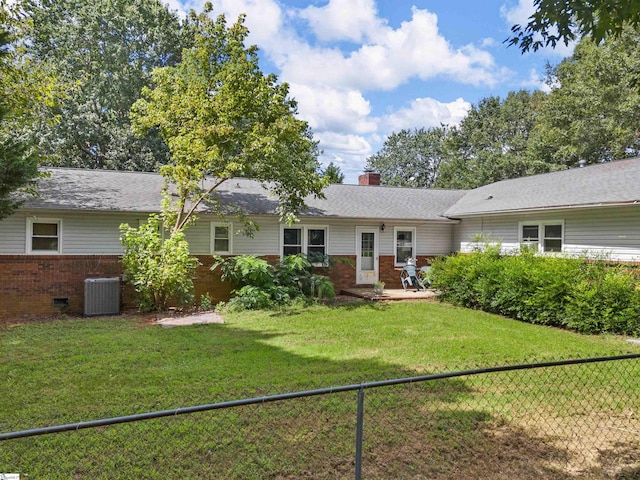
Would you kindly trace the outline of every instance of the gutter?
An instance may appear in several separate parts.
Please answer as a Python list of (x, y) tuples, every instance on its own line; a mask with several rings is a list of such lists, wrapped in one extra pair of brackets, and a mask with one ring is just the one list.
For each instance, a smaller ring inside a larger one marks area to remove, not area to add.
[[(455, 219), (468, 217), (505, 214), (509, 214), (526, 213), (544, 211), (569, 210), (586, 208), (603, 207), (628, 206), (640, 205), (640, 200), (629, 200), (631, 201), (619, 202), (603, 202), (587, 204), (569, 205), (544, 206), (524, 208), (519, 208), (504, 210), (491, 210), (466, 213), (453, 213), (450, 218)], [(446, 211), (444, 215), (448, 215)]]

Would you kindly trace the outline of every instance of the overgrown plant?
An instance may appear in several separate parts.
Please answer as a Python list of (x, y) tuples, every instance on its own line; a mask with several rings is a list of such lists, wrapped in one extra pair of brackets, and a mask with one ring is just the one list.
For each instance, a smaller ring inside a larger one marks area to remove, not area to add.
[(480, 309), (524, 321), (573, 329), (585, 333), (640, 334), (640, 282), (627, 268), (581, 258), (539, 256), (527, 251), (516, 255), (502, 255), (499, 245), (494, 244), (465, 255), (456, 255), (435, 260), (431, 271), (433, 285), (443, 292), (443, 299), (462, 306)]
[(193, 301), (193, 278), (198, 262), (197, 258), (190, 256), (188, 245), (184, 237), (184, 231), (173, 232), (167, 239), (162, 239), (162, 223), (158, 216), (152, 215), (149, 220), (138, 228), (133, 228), (126, 224), (120, 225), (121, 241), (124, 247), (122, 262), (129, 283), (133, 285), (138, 294), (137, 301), (140, 309), (144, 311), (164, 310), (168, 308), (170, 301), (174, 301), (181, 306), (190, 305)]
[(315, 273), (313, 266), (305, 256), (301, 254), (288, 256), (276, 265), (271, 265), (265, 260), (253, 255), (244, 255), (226, 258), (214, 256), (214, 263), (210, 270), (221, 269), (221, 279), (232, 282), (236, 288), (231, 292), (235, 295), (227, 304), (227, 309), (262, 309), (273, 308), (290, 304), (297, 299), (318, 299), (336, 296), (332, 282), (325, 276)]

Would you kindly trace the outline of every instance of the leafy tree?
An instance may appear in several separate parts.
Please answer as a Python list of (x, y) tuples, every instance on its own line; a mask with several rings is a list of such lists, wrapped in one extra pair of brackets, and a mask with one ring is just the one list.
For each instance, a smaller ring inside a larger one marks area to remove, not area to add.
[(438, 170), (436, 186), (440, 188), (474, 188), (493, 182), (553, 170), (554, 166), (539, 160), (529, 154), (528, 146), (530, 134), (536, 122), (537, 112), (546, 95), (539, 91), (530, 92), (522, 90), (517, 92), (510, 92), (504, 100), (494, 96), (485, 98), (472, 108), (460, 125), (451, 131), (447, 138), (447, 162), (442, 162)]
[(14, 85), (19, 81), (20, 71), (16, 68), (14, 56), (10, 50), (11, 40), (7, 22), (7, 11), (3, 9), (0, 12), (0, 219), (4, 218), (13, 213), (20, 203), (15, 193), (34, 187), (34, 182), (38, 175), (37, 157), (28, 139), (18, 135), (13, 127), (17, 124), (16, 117), (20, 115), (20, 98), (14, 95)]
[[(153, 73), (154, 88), (143, 88), (143, 97), (133, 105), (134, 126), (142, 135), (156, 128), (171, 151), (171, 163), (160, 168), (166, 182), (164, 214), (167, 227), (175, 233), (187, 226), (201, 202), (212, 202), (212, 208), (218, 208), (214, 191), (223, 182), (235, 176), (252, 178), (267, 184), (269, 189), (279, 200), (279, 212), (283, 220), (291, 222), (304, 203), (304, 198), (311, 194), (320, 195), (324, 185), (319, 176), (318, 150), (307, 123), (295, 117), (296, 102), (288, 97), (288, 84), (278, 84), (276, 75), (265, 75), (259, 70), (257, 46), (245, 47), (244, 42), (248, 33), (242, 16), (229, 28), (223, 15), (213, 21), (208, 15), (211, 10), (210, 4), (201, 15), (190, 14), (190, 28), (195, 32), (194, 47), (184, 50), (182, 62), (175, 66), (155, 69)], [(175, 190), (175, 196), (168, 193), (169, 184)], [(208, 177), (213, 180), (205, 186)]]
[(439, 167), (445, 157), (445, 141), (450, 131), (445, 125), (440, 127), (427, 129), (403, 130), (391, 134), (384, 143), (382, 150), (367, 159), (367, 168), (379, 172), (381, 176), (381, 183), (386, 185), (420, 187), (428, 188), (434, 186), (436, 181)]
[(550, 45), (554, 47), (560, 41), (566, 44), (579, 37), (589, 36), (597, 43), (611, 36), (616, 37), (621, 35), (626, 25), (637, 27), (640, 23), (640, 3), (636, 0), (568, 0), (560, 2), (556, 0), (533, 0), (536, 11), (530, 18), (526, 26), (515, 25), (511, 28), (513, 36), (507, 40), (510, 45), (518, 45), (523, 53), (531, 49), (535, 51), (544, 46)]
[(193, 300), (193, 278), (198, 262), (197, 258), (190, 256), (188, 244), (184, 237), (184, 232), (177, 232), (165, 239), (161, 238), (162, 222), (158, 216), (151, 216), (148, 222), (137, 228), (133, 228), (126, 224), (120, 225), (121, 241), (124, 247), (122, 262), (129, 281), (134, 287), (138, 295), (138, 303), (142, 311), (166, 310), (171, 300), (175, 300), (179, 305), (190, 305)]
[(640, 66), (639, 31), (628, 28), (617, 39), (609, 39), (601, 45), (596, 45), (587, 39), (583, 40), (577, 45), (573, 55), (564, 60), (549, 72), (549, 81), (553, 89), (539, 111), (538, 122), (532, 135), (531, 148), (532, 155), (552, 163), (565, 166), (575, 166), (579, 160), (595, 163), (640, 155), (640, 139), (637, 134), (640, 121), (640, 92), (637, 87), (636, 80)]
[(323, 179), (328, 183), (333, 184), (343, 184), (345, 177), (341, 170), (339, 166), (337, 166), (331, 161), (324, 171), (322, 175)]
[(25, 54), (34, 65), (51, 73), (58, 83), (56, 100), (40, 110), (28, 131), (37, 137), (39, 147), (48, 164), (60, 166), (138, 170), (153, 170), (168, 160), (168, 150), (156, 132), (151, 130), (143, 137), (135, 136), (131, 130), (130, 109), (144, 86), (149, 85), (152, 68), (178, 63), (183, 45), (189, 45), (187, 30), (182, 30), (179, 19), (159, 0), (99, 0), (92, 2), (77, 0), (18, 0), (16, 8), (21, 19), (17, 30)]

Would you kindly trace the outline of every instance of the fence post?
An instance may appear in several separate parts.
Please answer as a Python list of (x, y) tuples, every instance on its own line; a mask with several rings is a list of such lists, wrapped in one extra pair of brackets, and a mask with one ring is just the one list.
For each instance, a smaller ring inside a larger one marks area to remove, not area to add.
[(364, 415), (364, 388), (362, 387), (358, 390), (357, 405), (357, 414), (356, 437), (356, 447), (355, 470), (355, 480), (361, 480), (362, 458), (363, 421)]

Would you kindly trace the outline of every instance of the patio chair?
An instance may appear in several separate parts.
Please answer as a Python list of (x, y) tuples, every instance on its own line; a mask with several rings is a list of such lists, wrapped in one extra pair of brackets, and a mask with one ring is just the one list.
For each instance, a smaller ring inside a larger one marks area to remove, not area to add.
[(412, 258), (408, 258), (405, 267), (401, 270), (400, 277), (403, 289), (405, 290), (409, 287), (415, 288), (416, 293), (420, 289), (426, 289), (421, 280), (420, 276), (417, 275), (416, 260)]
[(419, 274), (418, 276), (424, 288), (426, 289), (431, 287), (431, 279), (430, 274), (432, 267), (430, 266), (424, 266), (419, 269)]

